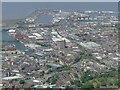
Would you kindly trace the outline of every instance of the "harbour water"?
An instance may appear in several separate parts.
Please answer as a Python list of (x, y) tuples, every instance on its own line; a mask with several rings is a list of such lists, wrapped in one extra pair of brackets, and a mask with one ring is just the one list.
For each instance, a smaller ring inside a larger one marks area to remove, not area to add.
[(30, 51), (27, 47), (23, 46), (25, 45), (20, 42), (14, 39), (10, 36), (9, 36), (8, 32), (4, 31), (2, 31), (0, 32), (1, 38), (0, 36), (0, 41), (2, 41), (2, 40), (9, 43), (13, 45), (15, 45), (16, 49), (22, 51), (23, 51), (27, 54), (29, 55), (33, 52), (30, 52)]
[(35, 23), (48, 24), (50, 24), (52, 22), (52, 18), (53, 18), (51, 15), (47, 15), (43, 14), (45, 15), (40, 15), (36, 21)]
[(6, 31), (2, 31), (2, 37), (3, 41), (8, 42), (11, 44), (14, 44), (16, 47), (16, 49), (25, 50), (25, 48), (23, 44), (14, 39), (10, 36), (9, 35)]

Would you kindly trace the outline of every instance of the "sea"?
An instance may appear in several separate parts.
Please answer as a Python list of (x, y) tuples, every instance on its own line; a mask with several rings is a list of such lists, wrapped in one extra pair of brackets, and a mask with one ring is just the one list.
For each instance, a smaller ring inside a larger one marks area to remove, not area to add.
[(34, 10), (39, 9), (51, 9), (55, 10), (70, 11), (77, 11), (92, 10), (100, 10), (98, 11), (105, 10), (109, 10), (116, 11), (117, 13), (118, 9), (118, 2), (3, 2), (2, 5), (2, 18), (3, 20), (14, 19), (18, 19), (26, 17), (34, 11)]

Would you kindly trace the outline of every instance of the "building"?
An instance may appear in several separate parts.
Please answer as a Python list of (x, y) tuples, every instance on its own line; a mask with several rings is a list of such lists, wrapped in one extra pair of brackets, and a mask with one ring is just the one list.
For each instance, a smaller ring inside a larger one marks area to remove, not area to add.
[(64, 49), (66, 46), (66, 41), (65, 40), (61, 38), (62, 39), (58, 38), (52, 38), (53, 42), (54, 40), (54, 45), (59, 49)]

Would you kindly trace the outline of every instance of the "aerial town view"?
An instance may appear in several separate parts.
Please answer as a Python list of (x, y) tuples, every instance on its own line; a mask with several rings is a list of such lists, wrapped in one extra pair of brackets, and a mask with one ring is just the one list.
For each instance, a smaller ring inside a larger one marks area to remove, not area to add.
[(2, 73), (2, 82), (0, 82), (0, 87), (5, 88), (66, 88), (89, 88), (89, 90), (100, 88), (118, 88), (120, 84), (118, 77), (118, 63), (120, 58), (120, 54), (118, 52), (118, 27), (117, 29), (118, 22), (118, 18), (117, 3), (79, 3), (62, 2), (60, 3), (55, 2), (21, 3), (9, 2), (7, 3), (3, 3), (2, 10), (3, 8), (2, 15), (3, 15), (2, 19), (2, 28), (0, 31), (1, 37), (0, 42), (2, 45), (0, 53), (0, 63), (2, 63), (2, 67), (0, 70)]

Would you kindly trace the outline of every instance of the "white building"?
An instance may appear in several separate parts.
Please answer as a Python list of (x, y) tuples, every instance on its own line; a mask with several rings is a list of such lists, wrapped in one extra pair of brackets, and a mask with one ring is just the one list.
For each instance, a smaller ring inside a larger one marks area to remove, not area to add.
[(12, 29), (11, 30), (10, 28), (9, 33), (15, 33), (16, 30)]

